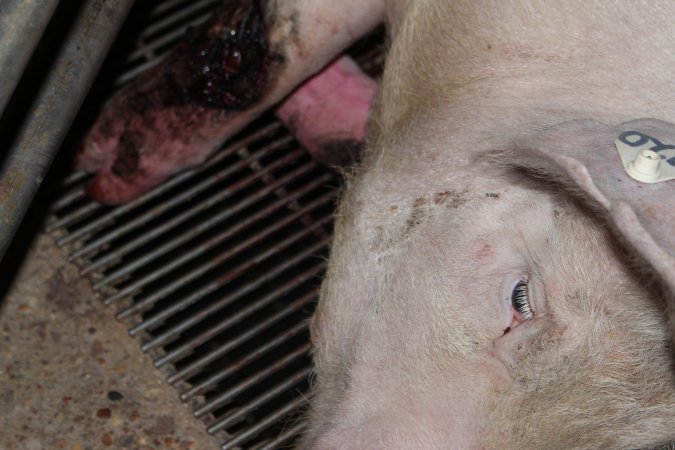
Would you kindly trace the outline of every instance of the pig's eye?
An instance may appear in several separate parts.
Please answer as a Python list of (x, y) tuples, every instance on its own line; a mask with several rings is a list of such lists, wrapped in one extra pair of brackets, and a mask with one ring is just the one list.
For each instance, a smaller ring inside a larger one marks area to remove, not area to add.
[(517, 283), (513, 289), (511, 296), (511, 302), (513, 307), (518, 313), (522, 319), (529, 320), (533, 318), (534, 314), (530, 302), (530, 294), (528, 286), (528, 279), (523, 279)]

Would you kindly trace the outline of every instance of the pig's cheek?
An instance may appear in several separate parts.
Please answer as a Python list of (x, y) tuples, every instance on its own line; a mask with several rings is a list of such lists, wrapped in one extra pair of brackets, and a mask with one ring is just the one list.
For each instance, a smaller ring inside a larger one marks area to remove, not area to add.
[(529, 354), (533, 351), (536, 344), (544, 333), (552, 327), (552, 324), (548, 317), (538, 317), (510, 331), (494, 341), (494, 356), (498, 358), (507, 368), (515, 368)]

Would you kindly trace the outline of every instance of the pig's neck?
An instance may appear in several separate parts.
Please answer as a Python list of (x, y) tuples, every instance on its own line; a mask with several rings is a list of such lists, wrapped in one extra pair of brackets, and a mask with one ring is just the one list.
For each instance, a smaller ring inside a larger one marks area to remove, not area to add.
[[(572, 2), (503, 2), (495, 0), (482, 2), (479, 7), (475, 2), (411, 2), (393, 42), (389, 75), (384, 78), (398, 97), (397, 104), (408, 103), (412, 109), (391, 118), (399, 125), (417, 114), (421, 103), (433, 103), (461, 114), (475, 112), (486, 117), (491, 127), (538, 126), (588, 116), (611, 124), (647, 116), (675, 122), (675, 90), (673, 86), (672, 68), (675, 64), (675, 54), (672, 38), (675, 34), (675, 3), (655, 2), (641, 8), (637, 3), (610, 4), (606, 1)], [(401, 102), (401, 94), (409, 96), (407, 102)]]

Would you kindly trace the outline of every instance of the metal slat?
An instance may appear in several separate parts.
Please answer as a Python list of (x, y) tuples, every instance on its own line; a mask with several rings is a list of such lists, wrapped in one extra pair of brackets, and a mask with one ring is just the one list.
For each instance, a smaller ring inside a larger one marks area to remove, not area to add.
[(308, 378), (312, 371), (311, 367), (307, 367), (298, 371), (266, 391), (251, 401), (220, 419), (219, 419), (208, 427), (207, 431), (211, 434), (235, 424), (242, 420), (245, 416), (269, 401), (282, 394)]
[(180, 25), (181, 21), (198, 11), (204, 9), (213, 9), (214, 6), (218, 4), (218, 0), (201, 0), (197, 1), (189, 2), (184, 7), (176, 11), (175, 13), (153, 23), (145, 28), (140, 35), (140, 38), (144, 40), (148, 37), (164, 29), (175, 27), (176, 25)]
[[(125, 318), (148, 309), (153, 306), (156, 302), (171, 294), (176, 290), (188, 284), (211, 269), (224, 262), (232, 258), (255, 242), (249, 239), (197, 267), (174, 281), (166, 285), (161, 289), (137, 302), (133, 305), (123, 310), (118, 314), (119, 318)], [(256, 256), (253, 262), (259, 262), (275, 254), (289, 246), (309, 232), (305, 229), (304, 233), (294, 235), (279, 243), (261, 255)], [(149, 325), (138, 328), (132, 328), (132, 335), (137, 332), (150, 326), (157, 321), (152, 320)], [(231, 270), (229, 274), (240, 274), (246, 269), (241, 266), (235, 270)], [(228, 275), (226, 279), (219, 280), (219, 283), (224, 284), (232, 280), (232, 275)], [(208, 290), (204, 295), (212, 291)]]
[(65, 179), (62, 181), (61, 186), (63, 187), (73, 185), (78, 183), (82, 181), (88, 177), (89, 176), (87, 173), (83, 172), (75, 172), (68, 175), (67, 175)]
[[(132, 66), (115, 79), (114, 86), (118, 87), (160, 62), (165, 53), (170, 50), (170, 45), (178, 41), (190, 28), (199, 26), (209, 18), (212, 13), (208, 12), (186, 22), (182, 21), (201, 9), (207, 9), (214, 8), (219, 2), (215, 0), (203, 0), (194, 4), (188, 1), (180, 0), (172, 0), (161, 3), (150, 12), (150, 18), (155, 18), (164, 14), (168, 11), (175, 9), (173, 13), (150, 24), (140, 33), (137, 48), (128, 55), (125, 65)], [(162, 47), (166, 48), (158, 53)]]
[(273, 339), (267, 342), (263, 345), (255, 349), (247, 355), (228, 365), (226, 369), (222, 373), (222, 378), (232, 375), (236, 372), (243, 369), (250, 364), (262, 357), (267, 353), (286, 343), (294, 337), (307, 330), (308, 325), (305, 320), (288, 330), (286, 330)]
[[(235, 324), (239, 322), (278, 299), (281, 295), (308, 280), (316, 276), (324, 267), (323, 263), (316, 266), (293, 278), (288, 282), (274, 291), (251, 304), (236, 314), (230, 317), (219, 324), (208, 329), (177, 348), (172, 350), (155, 361), (155, 366), (160, 367), (168, 363), (172, 362), (190, 352), (216, 335)], [(222, 354), (221, 349), (216, 349), (209, 353), (205, 354), (199, 361), (199, 366), (196, 361), (189, 367), (193, 369), (205, 365)], [(183, 377), (188, 368), (185, 368), (180, 372), (168, 378), (168, 383), (174, 383), (179, 377)]]
[[(211, 13), (209, 12), (198, 17), (174, 29), (158, 38), (151, 41), (131, 52), (127, 59), (128, 62), (141, 58), (146, 54), (155, 52), (158, 49), (174, 41), (176, 41), (184, 35), (189, 28), (198, 26), (206, 21), (210, 17)], [(137, 74), (132, 71), (125, 73), (124, 77), (129, 78), (134, 76)], [(158, 58), (156, 57), (147, 62), (158, 62)]]
[[(114, 224), (117, 219), (125, 214), (146, 204), (150, 201), (166, 193), (175, 187), (196, 177), (208, 170), (225, 159), (235, 154), (255, 142), (280, 129), (280, 123), (273, 123), (266, 127), (261, 129), (225, 148), (216, 154), (203, 165), (199, 167), (182, 172), (173, 177), (137, 199), (115, 208), (95, 221), (72, 232), (56, 241), (58, 245), (63, 246), (94, 232), (99, 229), (109, 225)], [(86, 208), (90, 205), (99, 205), (90, 201)]]
[[(269, 317), (248, 330), (243, 332), (220, 345), (218, 349), (204, 356), (203, 358), (209, 358), (209, 361), (225, 354), (237, 347), (244, 344), (291, 314), (307, 306), (317, 298), (317, 293), (311, 292), (300, 299), (295, 301), (281, 311)], [(181, 393), (181, 400), (186, 401), (196, 396), (201, 395), (214, 389), (216, 384), (223, 378), (219, 372)], [(181, 380), (190, 375), (189, 373), (190, 366), (170, 376), (176, 381)], [(195, 362), (201, 364), (199, 360)]]
[(280, 446), (284, 444), (302, 433), (306, 427), (306, 423), (301, 422), (283, 432), (274, 439), (267, 441), (263, 443), (259, 446), (255, 447), (255, 450), (271, 450), (279, 448), (286, 448)]
[(197, 417), (213, 412), (214, 410), (230, 401), (239, 394), (265, 379), (269, 376), (287, 366), (301, 357), (307, 355), (311, 347), (309, 343), (305, 343), (296, 349), (266, 368), (251, 376), (227, 390), (209, 400), (208, 402), (195, 410), (193, 414)]
[[(306, 331), (308, 325), (305, 321), (284, 332), (276, 338), (257, 348), (250, 352), (247, 357), (241, 359), (216, 374), (209, 377), (209, 384), (212, 385), (226, 378), (262, 356), (267, 352), (272, 350), (280, 345), (284, 344), (289, 340), (301, 332)], [(178, 381), (182, 381), (187, 376), (195, 374), (213, 360), (218, 359), (215, 357), (211, 358), (211, 356), (219, 356), (225, 352), (212, 352), (205, 357), (187, 367), (180, 372), (179, 376), (166, 378), (168, 383), (173, 384)]]
[(159, 15), (163, 14), (172, 9), (182, 4), (189, 4), (191, 0), (166, 0), (153, 7), (150, 14), (151, 17), (155, 17)]
[[(50, 228), (83, 273), (89, 277), (107, 305), (118, 301), (125, 306), (118, 311), (117, 318), (133, 320), (128, 332), (141, 338), (143, 351), (152, 352), (155, 365), (168, 371), (167, 382), (181, 390), (180, 397), (183, 402), (203, 402), (193, 413), (207, 422), (207, 432), (224, 437), (223, 448), (279, 448), (300, 435), (305, 425), (294, 420), (305, 402), (303, 394), (311, 368), (307, 359), (310, 343), (302, 341), (307, 332), (307, 318), (318, 298), (317, 286), (326, 265), (324, 256), (330, 240), (331, 207), (337, 195), (337, 175), (313, 163), (306, 163), (282, 125), (274, 119), (263, 126), (221, 149), (202, 166), (179, 173), (160, 186), (133, 201), (118, 207), (102, 206), (86, 199), (84, 185), (89, 175), (77, 172), (62, 184), (62, 196), (51, 208)], [(190, 28), (208, 19), (207, 9), (219, 0), (157, 0), (145, 16), (150, 19), (138, 36), (134, 50), (120, 59), (120, 75), (111, 74), (112, 84), (124, 82), (161, 60), (163, 53)], [(363, 70), (374, 72), (382, 62), (369, 53), (374, 62)], [(270, 146), (278, 146), (262, 156), (258, 152)]]
[[(302, 156), (301, 152), (296, 151), (285, 156), (267, 166), (262, 170), (251, 175), (233, 185), (210, 196), (148, 232), (132, 240), (93, 262), (81, 270), (81, 274), (86, 274), (94, 270), (103, 268), (110, 263), (171, 230), (189, 221), (199, 214), (221, 202), (233, 196), (240, 191), (263, 179), (267, 175), (277, 169), (281, 168)], [(184, 193), (171, 200), (114, 230), (74, 253), (70, 258), (74, 258), (99, 249), (103, 245), (143, 226), (149, 221), (153, 220), (161, 213), (166, 212), (174, 207), (188, 202), (194, 196), (194, 192), (190, 193)], [(200, 191), (212, 185), (211, 180), (206, 180), (198, 186)], [(309, 164), (303, 167), (307, 172), (316, 167)]]
[[(68, 207), (74, 203), (80, 200), (85, 199), (86, 195), (83, 186), (75, 186), (66, 192), (62, 193), (61, 197), (51, 206), (50, 210), (58, 214), (58, 210)], [(89, 206), (95, 205), (100, 206), (98, 203), (89, 202)], [(53, 226), (48, 229), (51, 231), (59, 226)], [(63, 221), (63, 218), (59, 219)]]
[(254, 425), (243, 432), (236, 435), (231, 439), (226, 441), (221, 447), (222, 450), (232, 449), (247, 441), (254, 437), (270, 425), (276, 423), (289, 413), (303, 406), (307, 401), (304, 397), (300, 396), (287, 403), (286, 405), (265, 417)]
[[(165, 264), (152, 272), (138, 279), (112, 295), (105, 298), (107, 304), (138, 291), (143, 287), (183, 264), (187, 261), (192, 260), (250, 226), (292, 202), (328, 181), (331, 177), (325, 174), (287, 197), (281, 198), (269, 206), (250, 216), (233, 226), (177, 257), (170, 260)], [(107, 275), (93, 286), (95, 290), (100, 290), (119, 278), (127, 275), (137, 268), (150, 263), (179, 246), (191, 240), (260, 200), (262, 196), (267, 195), (287, 182), (294, 179), (296, 173), (294, 172), (270, 185), (262, 191), (258, 191), (255, 196), (250, 196), (196, 226), (185, 231), (178, 236), (162, 244), (162, 246), (143, 255), (136, 260), (127, 262), (120, 268)], [(327, 200), (333, 200), (335, 195), (331, 194)]]
[[(209, 377), (209, 383), (215, 383), (225, 378), (241, 368), (247, 363), (251, 361), (296, 335), (298, 333), (307, 329), (308, 323), (303, 322), (286, 331), (277, 338), (255, 349), (247, 357), (242, 359), (216, 374)], [(167, 378), (168, 383), (173, 384), (178, 381), (181, 381), (197, 372), (227, 352), (217, 349), (206, 354), (186, 367), (182, 368), (179, 372)], [(161, 366), (156, 360), (155, 366)], [(298, 308), (287, 308), (292, 311)], [(181, 357), (186, 355), (182, 354)]]
[[(180, 333), (198, 323), (208, 316), (226, 307), (244, 295), (250, 293), (293, 266), (324, 248), (328, 244), (328, 240), (324, 239), (281, 264), (261, 275), (255, 280), (233, 291), (228, 295), (195, 314), (185, 319), (142, 345), (142, 350), (146, 352), (159, 346), (167, 343), (177, 338)], [(167, 317), (176, 313), (199, 301), (205, 295), (214, 291), (230, 282), (229, 274), (222, 279), (211, 283), (185, 298), (147, 319), (140, 324), (132, 328), (136, 334), (139, 330), (148, 328), (163, 322)], [(263, 253), (265, 259), (276, 254), (287, 246), (308, 234), (308, 230), (291, 237), (294, 241), (286, 240), (282, 245), (278, 245)], [(254, 266), (260, 261), (256, 260), (249, 260), (246, 269)], [(323, 224), (313, 227), (317, 228)], [(238, 274), (242, 272), (234, 271)], [(242, 269), (241, 265), (238, 269)]]
[[(103, 206), (97, 203), (90, 202), (85, 206), (66, 216), (56, 221), (47, 227), (46, 231), (50, 232), (60, 228), (67, 227), (95, 213), (103, 208)], [(84, 192), (82, 188), (77, 191), (84, 196)], [(80, 198), (76, 199), (80, 201)]]
[(166, 52), (156, 52), (163, 47), (168, 47), (172, 44), (176, 43), (189, 29), (200, 25), (210, 18), (210, 13), (196, 18), (176, 29), (154, 40), (133, 52), (128, 58), (127, 63), (130, 64), (149, 53), (152, 54), (152, 58), (148, 59), (123, 73), (114, 81), (114, 86), (118, 87), (131, 80), (159, 63)]
[[(247, 167), (254, 162), (277, 151), (284, 145), (290, 142), (290, 138), (280, 141), (257, 151), (250, 156), (224, 169), (220, 172), (196, 185), (186, 190), (119, 227), (104, 234), (70, 255), (69, 259), (75, 259), (93, 253), (109, 242), (129, 232), (141, 227), (161, 214), (179, 205), (189, 203), (198, 194), (212, 187), (226, 178)], [(146, 234), (142, 239), (136, 239), (135, 243), (144, 243), (172, 227), (189, 219), (196, 214), (231, 196), (236, 192), (260, 179), (263, 175), (287, 164), (303, 155), (302, 150), (297, 150), (282, 157), (273, 163), (265, 167), (264, 171), (253, 174), (237, 184), (215, 194), (177, 216), (172, 220)], [(83, 274), (100, 267), (103, 263), (98, 260), (81, 271)]]

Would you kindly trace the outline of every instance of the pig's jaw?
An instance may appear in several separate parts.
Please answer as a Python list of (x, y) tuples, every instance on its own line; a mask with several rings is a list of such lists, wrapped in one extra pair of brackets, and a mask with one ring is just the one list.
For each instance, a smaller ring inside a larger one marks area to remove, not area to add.
[(475, 396), (465, 394), (477, 390), (489, 391), (493, 382), (479, 365), (471, 369), (466, 367), (454, 374), (445, 374), (454, 384), (452, 393), (439, 391), (434, 393), (422, 392), (416, 395), (410, 393), (407, 387), (400, 386), (389, 392), (382, 382), (385, 375), (379, 374), (370, 386), (356, 385), (342, 402), (336, 415), (331, 421), (334, 425), (323, 431), (310, 447), (316, 450), (341, 449), (357, 450), (366, 449), (380, 450), (397, 449), (405, 450), (428, 449), (480, 449), (479, 432), (481, 428), (480, 419), (484, 414), (480, 411), (481, 401)]

